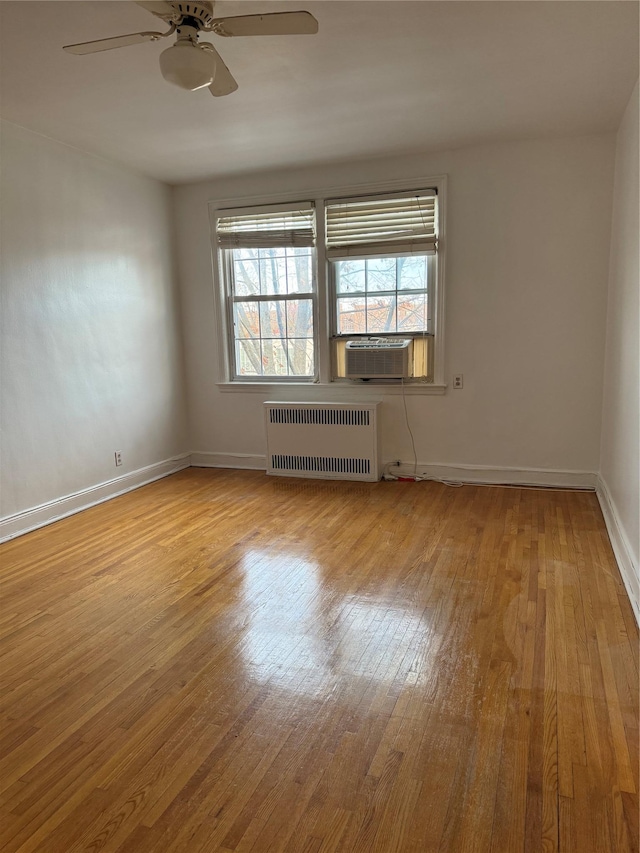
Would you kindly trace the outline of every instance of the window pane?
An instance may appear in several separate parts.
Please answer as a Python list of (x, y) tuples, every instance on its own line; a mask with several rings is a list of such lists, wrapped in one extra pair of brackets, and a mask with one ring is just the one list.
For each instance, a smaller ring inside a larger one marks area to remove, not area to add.
[(258, 250), (249, 248), (238, 248), (233, 250), (233, 258), (236, 260), (250, 260), (257, 259), (258, 255)]
[(418, 293), (413, 295), (402, 294), (398, 296), (397, 313), (397, 323), (398, 331), (427, 331), (427, 295)]
[(260, 302), (260, 311), (261, 333), (262, 338), (285, 338), (287, 334), (286, 329), (286, 304), (284, 300), (272, 300), (265, 302)]
[(390, 332), (396, 332), (396, 296), (369, 296), (367, 299), (367, 332), (371, 333)]
[(367, 291), (393, 291), (396, 287), (396, 258), (373, 258), (366, 261), (367, 271)]
[(260, 323), (258, 303), (251, 302), (249, 303), (235, 303), (234, 310), (235, 338), (260, 338)]
[(311, 293), (313, 289), (313, 280), (312, 255), (308, 249), (304, 248), (287, 248), (287, 281), (289, 293)]
[(269, 248), (267, 249), (260, 249), (260, 275), (261, 293), (264, 295), (283, 293), (287, 293), (287, 266), (284, 248)]
[(399, 289), (427, 289), (427, 264), (428, 260), (426, 256), (406, 256), (398, 259), (398, 274), (399, 281), (398, 285)]
[(313, 374), (313, 341), (309, 339), (301, 339), (297, 340), (288, 340), (289, 354), (289, 367), (290, 375), (299, 376), (308, 376)]
[(288, 375), (286, 341), (280, 339), (262, 340), (263, 375), (267, 375), (284, 376)]
[(339, 334), (349, 334), (364, 333), (367, 331), (366, 324), (366, 301), (365, 297), (344, 297), (337, 300), (337, 322)]
[[(390, 258), (353, 258), (333, 262), (337, 289), (336, 300), (336, 333), (341, 335), (362, 334), (386, 334), (428, 331), (430, 305), (428, 294), (430, 267), (430, 257), (425, 255), (407, 255)], [(354, 294), (356, 287), (362, 287), (363, 276), (366, 283), (366, 301)]]
[[(233, 250), (234, 286), (234, 293), (239, 296), (256, 295), (260, 293), (260, 279), (258, 253), (257, 250), (248, 250)], [(249, 256), (253, 253), (253, 257)]]
[(262, 375), (262, 365), (260, 340), (242, 340), (236, 342), (236, 358), (237, 374), (241, 376)]
[(292, 300), (287, 302), (286, 313), (287, 311), (287, 334), (289, 338), (294, 338), (313, 337), (313, 304), (311, 299), (305, 299), (303, 300)]
[(336, 267), (336, 284), (338, 293), (348, 293), (359, 292), (364, 293), (366, 289), (365, 266), (365, 261), (360, 259), (346, 260), (337, 262)]

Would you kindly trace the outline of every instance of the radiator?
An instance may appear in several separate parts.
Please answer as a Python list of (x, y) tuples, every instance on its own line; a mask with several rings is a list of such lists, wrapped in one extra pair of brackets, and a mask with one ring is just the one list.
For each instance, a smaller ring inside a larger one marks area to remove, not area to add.
[(265, 402), (266, 439), (267, 445), (267, 473), (271, 475), (312, 478), (376, 481), (380, 478), (377, 427), (377, 409), (380, 403), (355, 404), (343, 403), (303, 403)]

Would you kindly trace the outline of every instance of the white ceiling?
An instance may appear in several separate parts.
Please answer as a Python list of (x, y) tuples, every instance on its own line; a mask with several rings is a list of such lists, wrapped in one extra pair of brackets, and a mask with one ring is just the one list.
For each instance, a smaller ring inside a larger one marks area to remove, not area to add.
[(209, 35), (240, 84), (237, 93), (214, 100), (206, 89), (189, 94), (166, 83), (159, 74), (158, 56), (171, 42), (149, 43), (82, 57), (65, 54), (61, 45), (143, 30), (165, 29), (163, 23), (131, 2), (34, 0), (0, 1), (2, 118), (173, 183), (246, 171), (409, 153), (508, 139), (614, 131), (638, 76), (638, 3), (618, 0), (551, 2), (436, 2), (304, 0), (289, 2), (238, 0), (216, 3), (216, 15), (308, 8), (320, 22), (317, 36), (225, 39)]

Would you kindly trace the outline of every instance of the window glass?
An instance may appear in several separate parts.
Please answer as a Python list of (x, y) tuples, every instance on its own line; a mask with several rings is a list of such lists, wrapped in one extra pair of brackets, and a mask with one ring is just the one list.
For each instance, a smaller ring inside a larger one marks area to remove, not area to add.
[(350, 258), (333, 262), (336, 287), (336, 331), (338, 335), (370, 334), (417, 333), (429, 331), (428, 304), (429, 263), (433, 263), (433, 256), (419, 255), (410, 255), (390, 258)]
[(233, 323), (235, 375), (239, 377), (309, 377), (314, 375), (315, 350), (314, 337), (314, 254), (313, 249), (292, 247), (228, 249), (229, 259), (228, 268)]

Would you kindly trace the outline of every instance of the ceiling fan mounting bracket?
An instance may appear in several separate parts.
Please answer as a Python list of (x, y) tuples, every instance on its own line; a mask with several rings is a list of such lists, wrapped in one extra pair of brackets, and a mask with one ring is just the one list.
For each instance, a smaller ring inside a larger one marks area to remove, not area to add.
[(171, 23), (170, 29), (165, 32), (166, 33), (155, 34), (155, 37), (150, 40), (152, 41), (158, 41), (163, 38), (165, 38), (173, 34), (176, 30), (176, 24), (172, 22)]

